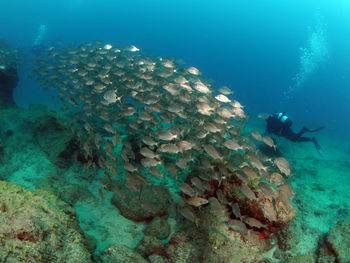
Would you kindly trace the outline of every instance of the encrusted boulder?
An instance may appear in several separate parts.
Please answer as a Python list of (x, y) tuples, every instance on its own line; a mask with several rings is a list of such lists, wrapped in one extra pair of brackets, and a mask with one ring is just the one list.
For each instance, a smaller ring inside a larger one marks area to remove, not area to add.
[(135, 250), (141, 255), (146, 258), (151, 255), (154, 254), (164, 254), (164, 244), (160, 241), (154, 236), (148, 236), (146, 234), (138, 244)]
[(166, 239), (170, 234), (171, 228), (170, 230), (170, 226), (167, 220), (167, 218), (163, 217), (155, 217), (148, 225), (144, 231), (144, 233), (145, 235), (154, 236), (160, 240)]
[(224, 218), (219, 218), (211, 214), (208, 208), (202, 207), (199, 216), (198, 228), (193, 222), (185, 221), (183, 226), (177, 233), (173, 234), (166, 248), (166, 253), (163, 258), (172, 262), (178, 262), (195, 263), (199, 262), (206, 263), (218, 262), (233, 263), (239, 263), (244, 262), (248, 263), (265, 262), (268, 256), (275, 248), (254, 231), (237, 231), (229, 230), (224, 223)]
[(171, 262), (200, 262), (198, 254), (200, 254), (201, 250), (196, 251), (196, 247), (191, 241), (190, 243), (190, 239), (187, 235), (186, 231), (180, 231), (176, 233), (175, 233), (170, 240), (166, 249), (166, 258), (169, 258), (170, 263)]
[(1, 157), (3, 154), (4, 147), (2, 139), (0, 137), (0, 160), (1, 162)]
[(73, 206), (77, 201), (83, 201), (93, 197), (92, 196), (91, 192), (86, 188), (78, 184), (75, 184), (71, 182), (67, 182), (67, 179), (63, 175), (58, 173), (53, 173), (55, 174), (50, 174), (46, 176), (46, 177), (42, 179), (36, 184), (38, 188), (42, 188), (47, 190), (59, 197), (63, 201)]
[(79, 224), (76, 218), (74, 209), (53, 195), (43, 190), (37, 190), (33, 192), (23, 187), (16, 184), (3, 181), (0, 181), (0, 262), (29, 262), (38, 263), (42, 262), (73, 263), (84, 263), (91, 262), (91, 255), (86, 247), (84, 236), (79, 228)]
[(335, 226), (331, 228), (327, 235), (324, 245), (320, 247), (319, 256), (319, 262), (325, 262), (325, 258), (330, 262), (349, 263), (350, 261), (350, 220), (346, 221), (339, 221)]
[[(120, 198), (116, 193), (110, 202), (117, 207), (122, 215), (126, 218), (135, 222), (140, 222), (151, 221), (155, 217), (161, 217), (167, 215), (168, 208), (168, 201), (164, 198), (160, 198), (156, 188), (150, 185), (144, 185), (142, 189), (142, 194), (140, 199), (139, 197), (139, 193), (135, 193), (124, 185), (120, 185), (119, 187), (122, 194), (125, 198)], [(147, 203), (145, 206), (145, 201)]]
[(65, 168), (69, 166), (74, 149), (75, 145), (74, 143), (73, 134), (69, 128), (64, 124), (64, 119), (54, 112), (46, 110), (41, 113), (35, 120), (34, 127), (33, 126), (34, 133), (34, 137), (42, 151), (46, 153), (51, 162), (61, 168)]
[(105, 263), (147, 263), (149, 262), (145, 259), (143, 257), (133, 250), (125, 246), (111, 245), (102, 252), (100, 256), (100, 262)]
[(168, 260), (163, 258), (162, 256), (155, 254), (151, 255), (149, 258), (148, 256), (148, 260), (152, 263), (166, 263), (170, 262)]
[(285, 261), (285, 263), (315, 263), (315, 260), (312, 254), (301, 254), (303, 255), (298, 255), (290, 258)]
[(298, 221), (291, 221), (286, 227), (279, 231), (277, 235), (276, 236), (277, 242), (280, 250), (285, 251), (289, 251), (294, 248), (296, 248), (299, 244), (303, 235), (303, 231)]

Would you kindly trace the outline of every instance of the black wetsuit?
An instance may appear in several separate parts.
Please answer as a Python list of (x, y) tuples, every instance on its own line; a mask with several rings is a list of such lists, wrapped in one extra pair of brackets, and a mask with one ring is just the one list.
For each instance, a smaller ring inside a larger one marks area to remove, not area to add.
[(300, 132), (296, 133), (291, 129), (292, 123), (292, 121), (288, 118), (284, 120), (283, 117), (287, 117), (283, 114), (279, 117), (278, 114), (271, 114), (266, 120), (267, 123), (266, 128), (266, 133), (270, 134), (274, 134), (278, 136), (282, 136), (294, 142), (300, 142), (313, 141), (313, 139), (309, 137), (302, 137), (303, 134), (308, 131), (305, 127)]
[(320, 147), (318, 143), (315, 138), (316, 137), (303, 137), (304, 132), (314, 132), (322, 130), (325, 127), (320, 127), (316, 129), (312, 130), (309, 129), (304, 127), (302, 129), (300, 132), (296, 133), (291, 129), (292, 123), (292, 121), (283, 113), (279, 113), (277, 114), (271, 114), (266, 120), (266, 133), (271, 134), (271, 133), (276, 135), (284, 137), (294, 142), (305, 142), (310, 141), (314, 143), (316, 149), (320, 154)]

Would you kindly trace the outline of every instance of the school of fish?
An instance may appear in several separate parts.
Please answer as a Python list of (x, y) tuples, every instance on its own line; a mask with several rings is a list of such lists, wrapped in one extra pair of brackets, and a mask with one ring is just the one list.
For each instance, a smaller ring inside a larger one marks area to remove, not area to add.
[[(108, 187), (121, 176), (126, 177), (126, 187), (139, 194), (141, 206), (146, 210), (152, 210), (151, 205), (141, 198), (142, 186), (152, 184), (153, 180), (146, 179), (151, 176), (165, 185), (169, 178), (176, 180), (183, 200), (176, 204), (181, 215), (198, 225), (197, 211), (204, 206), (209, 206), (212, 213), (224, 217), (229, 228), (240, 231), (264, 228), (278, 220), (279, 212), (276, 203), (282, 203), (287, 210), (292, 208), (290, 200), (293, 196), (293, 191), (287, 179), (291, 174), (291, 169), (287, 160), (282, 157), (270, 158), (260, 151), (258, 145), (262, 143), (276, 149), (274, 142), (270, 137), (262, 135), (256, 131), (249, 133), (244, 131), (245, 121), (247, 117), (242, 105), (232, 97), (234, 92), (225, 86), (215, 90), (212, 82), (203, 78), (201, 72), (193, 66), (184, 68), (176, 60), (169, 58), (143, 56), (138, 48), (132, 45), (121, 48), (99, 42), (77, 45), (64, 45), (60, 43), (47, 48), (36, 60), (33, 72), (39, 85), (56, 91), (62, 112), (68, 117), (72, 131), (76, 136), (82, 151), (85, 170), (99, 168), (104, 169), (107, 180), (101, 180), (100, 196), (105, 190), (115, 191), (120, 198), (125, 198), (117, 186)], [(265, 219), (261, 222), (244, 211), (248, 210), (244, 206), (252, 201), (262, 212)], [(173, 201), (168, 190), (169, 200)]]

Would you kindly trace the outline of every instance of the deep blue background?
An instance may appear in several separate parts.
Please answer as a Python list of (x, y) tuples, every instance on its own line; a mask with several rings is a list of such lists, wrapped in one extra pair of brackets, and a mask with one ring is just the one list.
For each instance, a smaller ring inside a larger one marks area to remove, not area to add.
[[(35, 38), (40, 24), (46, 24), (49, 29), (44, 40), (47, 44), (58, 39), (68, 42), (80, 42), (100, 40), (117, 45), (134, 44), (150, 55), (170, 56), (182, 58), (189, 64), (199, 68), (204, 74), (204, 78), (215, 78), (217, 86), (226, 85), (236, 91), (235, 97), (246, 107), (246, 111), (253, 116), (260, 112), (287, 111), (294, 120), (296, 128), (304, 124), (312, 128), (319, 125), (325, 125), (330, 133), (337, 130), (349, 140), (350, 120), (349, 116), (350, 110), (350, 3), (346, 0), (228, 0), (224, 1), (202, 0), (135, 0), (131, 1), (105, 0), (14, 0), (8, 1), (0, 0), (0, 36), (23, 48), (30, 54), (30, 47)], [(295, 92), (292, 100), (285, 100), (283, 93), (292, 83), (292, 79), (299, 69), (300, 48), (308, 46), (309, 28), (314, 26), (316, 13), (321, 14), (326, 25), (324, 29), (329, 47), (329, 59), (315, 72), (308, 78), (303, 87)], [(16, 91), (16, 99), (19, 104), (25, 106), (31, 103), (50, 101), (50, 96), (46, 95), (31, 81), (26, 76), (26, 69), (21, 71), (21, 82)]]

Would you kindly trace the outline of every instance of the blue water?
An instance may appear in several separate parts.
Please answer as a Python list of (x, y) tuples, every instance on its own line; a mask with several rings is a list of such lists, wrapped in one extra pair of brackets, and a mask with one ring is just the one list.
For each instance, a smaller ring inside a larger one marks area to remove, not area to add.
[[(37, 35), (39, 26), (44, 23), (48, 29), (42, 43), (48, 45), (57, 40), (74, 43), (99, 40), (117, 45), (134, 44), (147, 54), (182, 58), (190, 65), (197, 67), (204, 73), (204, 78), (215, 78), (217, 86), (226, 85), (236, 91), (236, 97), (246, 108), (246, 112), (253, 117), (259, 112), (285, 111), (293, 118), (296, 128), (304, 125), (314, 128), (323, 124), (328, 128), (324, 131), (349, 138), (348, 131), (350, 127), (349, 115), (350, 111), (350, 3), (346, 0), (315, 0), (311, 1), (293, 0), (260, 0), (240, 1), (236, 0), (218, 1), (207, 0), (149, 1), (140, 0), (128, 1), (104, 0), (62, 0), (58, 1), (38, 0), (15, 0), (7, 1), (1, 0), (0, 5), (0, 14), (1, 20), (0, 35), (15, 45), (22, 47), (27, 54), (27, 62), (20, 73), (21, 80), (15, 94), (17, 103), (22, 106), (40, 102), (51, 104), (51, 96), (44, 93), (27, 77), (33, 55), (29, 50)], [(295, 77), (300, 75), (304, 78), (299, 86), (295, 86)], [(294, 88), (288, 99), (285, 93), (294, 84)], [(301, 60), (305, 55), (309, 55), (304, 65)]]

